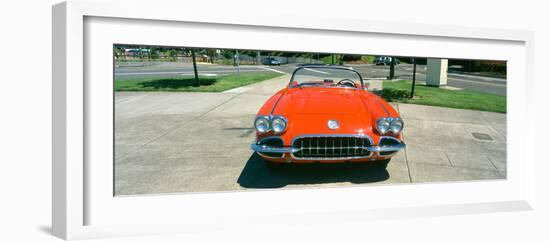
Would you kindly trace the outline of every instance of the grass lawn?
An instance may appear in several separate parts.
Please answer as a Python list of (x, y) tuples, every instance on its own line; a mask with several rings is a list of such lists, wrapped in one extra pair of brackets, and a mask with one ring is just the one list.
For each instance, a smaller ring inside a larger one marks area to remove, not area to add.
[(387, 100), (396, 102), (445, 107), (464, 109), (468, 109), (485, 111), (502, 113), (506, 113), (506, 97), (474, 91), (466, 90), (451, 90), (432, 87), (417, 84), (415, 87), (415, 96), (412, 100), (410, 97), (411, 85), (412, 81), (401, 80), (392, 82), (386, 81), (383, 84), (382, 97)]
[(219, 92), (246, 85), (277, 77), (283, 75), (278, 73), (242, 73), (239, 75), (225, 75), (210, 77), (199, 76), (200, 81), (200, 85), (196, 86), (195, 80), (193, 76), (189, 77), (152, 79), (139, 79), (115, 80), (115, 91), (163, 91), (196, 92)]

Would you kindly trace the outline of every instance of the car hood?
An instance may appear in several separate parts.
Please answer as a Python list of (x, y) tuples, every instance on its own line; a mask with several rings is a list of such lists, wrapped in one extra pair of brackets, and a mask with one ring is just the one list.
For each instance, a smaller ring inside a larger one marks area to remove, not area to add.
[[(361, 90), (354, 89), (336, 88), (306, 87), (302, 88), (290, 88), (279, 100), (273, 111), (273, 115), (284, 115), (288, 120), (288, 131), (290, 135), (313, 134), (358, 134), (371, 132), (372, 124), (371, 114), (364, 102), (366, 92)], [(327, 124), (329, 120), (337, 120), (341, 126), (335, 130), (329, 129)]]

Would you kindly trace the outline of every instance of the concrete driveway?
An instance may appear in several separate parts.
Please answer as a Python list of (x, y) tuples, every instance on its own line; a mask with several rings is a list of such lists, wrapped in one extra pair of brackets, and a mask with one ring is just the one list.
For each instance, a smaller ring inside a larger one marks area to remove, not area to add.
[(385, 171), (371, 164), (322, 164), (281, 166), (275, 169), (268, 169), (260, 158), (250, 150), (249, 146), (254, 140), (253, 118), (258, 109), (274, 92), (287, 84), (288, 75), (221, 93), (115, 92), (115, 195), (124, 195), (238, 190), (259, 188), (323, 187), (373, 183), (412, 183), (499, 179), (506, 178), (506, 115), (494, 113), (405, 104), (393, 104), (405, 120), (404, 136), (407, 148), (394, 157)]

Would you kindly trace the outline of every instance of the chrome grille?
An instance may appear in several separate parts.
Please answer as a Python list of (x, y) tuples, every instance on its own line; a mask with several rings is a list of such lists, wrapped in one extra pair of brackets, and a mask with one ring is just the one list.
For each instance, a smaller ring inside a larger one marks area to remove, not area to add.
[(293, 153), (293, 157), (300, 159), (340, 159), (363, 158), (369, 157), (372, 153), (364, 148), (372, 145), (370, 139), (366, 136), (304, 136), (296, 138), (293, 142), (293, 147), (301, 149), (297, 152)]

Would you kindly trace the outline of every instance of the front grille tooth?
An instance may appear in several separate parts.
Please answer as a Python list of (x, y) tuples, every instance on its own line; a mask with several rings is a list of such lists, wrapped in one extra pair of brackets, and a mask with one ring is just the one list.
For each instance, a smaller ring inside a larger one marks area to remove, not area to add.
[(350, 138), (346, 138), (346, 147), (347, 145), (348, 149), (346, 149), (346, 156), (349, 156), (349, 151), (350, 147), (349, 142)]
[(361, 142), (361, 147), (363, 148), (360, 149), (360, 153), (363, 154), (364, 152), (365, 143), (365, 139), (362, 139)]
[(339, 152), (339, 156), (341, 157), (343, 156), (342, 153), (344, 146), (343, 147), (342, 143), (343, 145), (342, 138), (339, 138), (339, 145), (340, 149)]
[(316, 138), (316, 146), (315, 144), (316, 148), (316, 156), (319, 156), (319, 151), (320, 147), (319, 144), (319, 140), (320, 139)]
[(312, 141), (308, 138), (306, 142), (307, 143), (306, 146), (306, 155), (310, 155), (311, 153), (310, 146), (311, 148), (310, 141)]
[[(300, 145), (300, 147), (301, 147), (305, 146), (302, 144), (304, 144), (304, 140), (303, 139), (299, 141)], [(304, 154), (304, 149), (301, 149), (300, 152), (303, 156)]]
[(334, 156), (336, 156), (336, 153), (335, 140), (336, 139), (332, 138), (332, 151), (331, 155)]
[(358, 147), (357, 149), (358, 145), (358, 140), (356, 139), (354, 139), (354, 155), (356, 155), (358, 150)]

